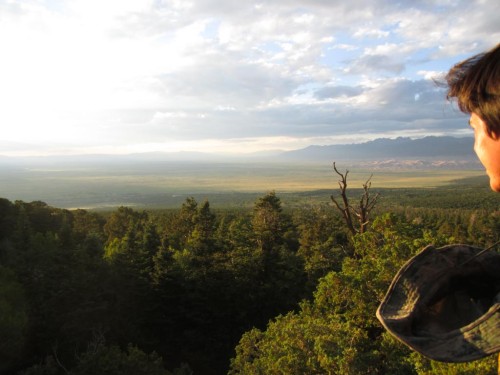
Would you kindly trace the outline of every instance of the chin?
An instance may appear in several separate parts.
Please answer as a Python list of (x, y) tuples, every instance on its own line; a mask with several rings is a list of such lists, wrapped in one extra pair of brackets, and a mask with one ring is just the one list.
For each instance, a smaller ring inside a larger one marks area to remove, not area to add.
[(500, 192), (500, 181), (492, 181), (491, 179), (490, 184), (490, 186), (492, 190), (496, 192)]

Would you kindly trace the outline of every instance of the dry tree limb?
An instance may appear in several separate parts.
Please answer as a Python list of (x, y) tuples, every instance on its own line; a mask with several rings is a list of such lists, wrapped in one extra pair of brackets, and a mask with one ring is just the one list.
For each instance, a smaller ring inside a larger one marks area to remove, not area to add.
[[(370, 193), (372, 174), (363, 185), (363, 193), (360, 199), (357, 207), (352, 206), (347, 195), (347, 177), (349, 172), (347, 169), (344, 174), (338, 170), (334, 161), (333, 168), (336, 174), (340, 176), (339, 185), (340, 193), (342, 200), (340, 204), (332, 194), (330, 198), (342, 215), (350, 232), (354, 235), (358, 233), (364, 233), (368, 228), (370, 211), (372, 211), (378, 200), (379, 196), (378, 192), (374, 197)], [(357, 220), (357, 225), (354, 224), (353, 215)]]

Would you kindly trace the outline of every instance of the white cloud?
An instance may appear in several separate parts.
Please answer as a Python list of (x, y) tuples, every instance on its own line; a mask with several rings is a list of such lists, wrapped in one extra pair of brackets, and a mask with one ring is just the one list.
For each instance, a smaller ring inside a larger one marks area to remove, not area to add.
[(353, 34), (353, 37), (358, 38), (371, 37), (380, 38), (384, 38), (388, 37), (390, 33), (388, 31), (384, 31), (379, 29), (375, 29), (363, 27), (359, 29)]
[(434, 71), (436, 70), (429, 71), (425, 70), (422, 70), (417, 72), (417, 73), (419, 76), (423, 76), (426, 80), (432, 80), (430, 81), (442, 79), (444, 74), (444, 72), (440, 71)]
[(0, 65), (0, 123), (10, 126), (0, 134), (0, 141), (24, 147), (46, 149), (42, 144), (68, 145), (80, 149), (110, 148), (133, 149), (135, 144), (150, 145), (202, 142), (224, 139), (223, 144), (230, 149), (229, 142), (252, 139), (252, 148), (260, 138), (262, 147), (274, 148), (270, 142), (291, 138), (289, 145), (321, 139), (347, 139), (354, 132), (375, 137), (377, 133), (427, 131), (460, 131), (460, 124), (450, 130), (459, 115), (456, 111), (447, 111), (442, 92), (436, 91), (429, 79), (464, 57), (491, 47), (500, 40), (498, 21), (499, 3), (494, 0), (478, 2), (418, 2), (295, 0), (284, 2), (229, 1), (139, 0), (61, 0), (56, 3), (40, 0), (21, 0), (0, 4), (0, 44), (3, 50)]

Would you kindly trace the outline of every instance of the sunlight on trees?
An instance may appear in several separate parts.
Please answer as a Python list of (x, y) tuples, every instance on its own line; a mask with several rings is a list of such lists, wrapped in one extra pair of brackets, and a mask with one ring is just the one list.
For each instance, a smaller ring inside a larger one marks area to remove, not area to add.
[(340, 211), (331, 209), (326, 193), (324, 204), (289, 208), (274, 191), (257, 198), (251, 208), (213, 209), (207, 200), (199, 203), (191, 196), (176, 210), (136, 210), (125, 206), (103, 213), (81, 210), (62, 210), (38, 201), (30, 203), (0, 199), (0, 373), (31, 375), (102, 373), (111, 374), (264, 374), (416, 374), (496, 374), (496, 358), (455, 365), (430, 361), (411, 351), (388, 335), (376, 319), (375, 311), (394, 275), (403, 262), (429, 243), (441, 246), (457, 240), (485, 247), (500, 240), (500, 212), (487, 198), (474, 207), (453, 205), (447, 195), (441, 201), (442, 206), (416, 204), (425, 200), (412, 192), (415, 204), (411, 206), (398, 194), (389, 209), (375, 201), (371, 195), (361, 198), (361, 206), (369, 209), (361, 222), (353, 216), (353, 224), (370, 223), (354, 234)]

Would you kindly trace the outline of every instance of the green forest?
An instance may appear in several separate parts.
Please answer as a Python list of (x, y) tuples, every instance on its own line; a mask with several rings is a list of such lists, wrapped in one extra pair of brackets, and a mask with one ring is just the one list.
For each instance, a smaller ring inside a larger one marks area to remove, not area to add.
[[(39, 201), (28, 202), (0, 199), (0, 374), (33, 375), (128, 374), (177, 375), (200, 374), (398, 374), (496, 374), (497, 360), (494, 356), (470, 363), (448, 364), (431, 361), (411, 351), (387, 334), (374, 314), (393, 277), (402, 264), (428, 244), (440, 246), (452, 243), (463, 243), (486, 247), (500, 240), (500, 198), (487, 190), (457, 185), (452, 188), (435, 191), (393, 190), (381, 193), (363, 230), (350, 227), (329, 194), (339, 201), (337, 191), (325, 192), (323, 203), (287, 205), (278, 194), (272, 191), (256, 198), (252, 207), (211, 208), (209, 201), (188, 197), (178, 208), (158, 210), (122, 207), (106, 212), (60, 209)], [(359, 203), (362, 190), (347, 191), (353, 204)]]

